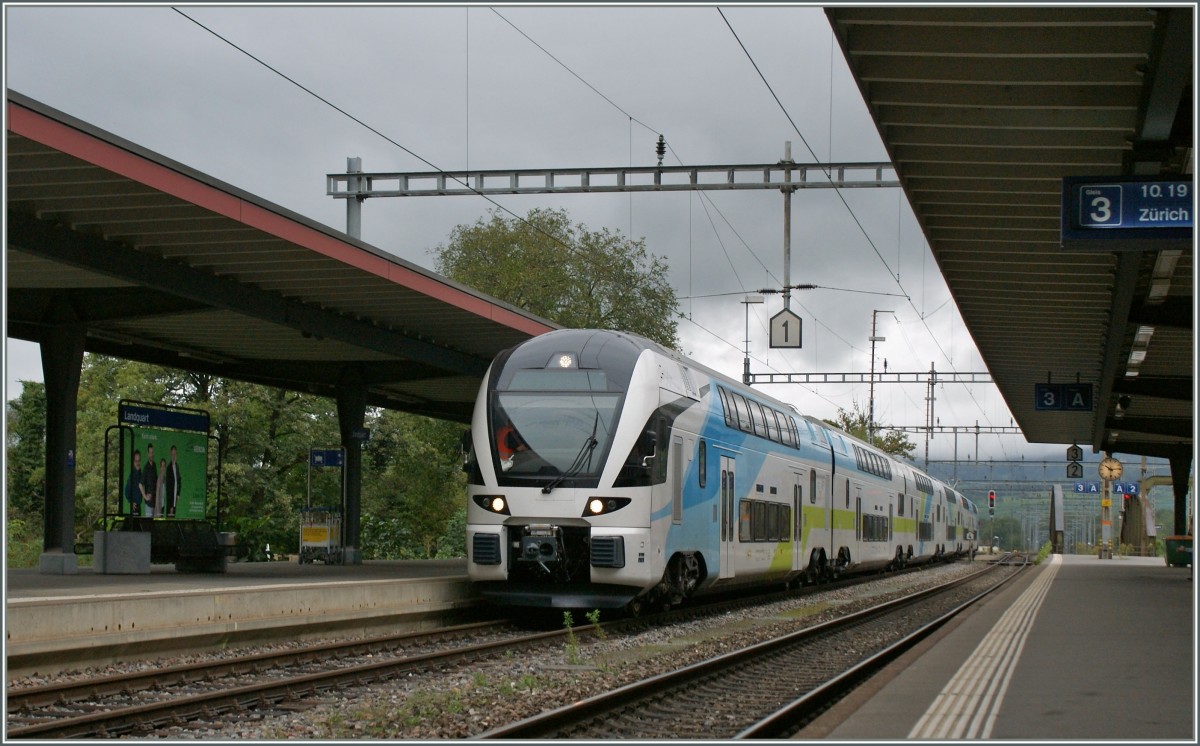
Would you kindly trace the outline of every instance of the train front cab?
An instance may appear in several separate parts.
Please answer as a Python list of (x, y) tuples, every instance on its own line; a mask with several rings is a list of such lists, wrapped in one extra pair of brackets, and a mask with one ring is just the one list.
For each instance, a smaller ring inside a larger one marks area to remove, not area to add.
[[(561, 608), (621, 608), (659, 581), (664, 571), (661, 544), (651, 527), (651, 513), (672, 456), (680, 457), (671, 442), (670, 422), (659, 415), (658, 363), (643, 343), (629, 336), (583, 330), (563, 330), (538, 337), (497, 358), (477, 398), (471, 431), (473, 454), (468, 460), (468, 573), (480, 594), (498, 603)], [(505, 439), (509, 428), (521, 433), (520, 442)]]

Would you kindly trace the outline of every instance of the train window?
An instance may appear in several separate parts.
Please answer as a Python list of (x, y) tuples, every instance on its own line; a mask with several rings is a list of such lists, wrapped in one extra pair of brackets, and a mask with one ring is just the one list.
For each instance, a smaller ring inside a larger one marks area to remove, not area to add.
[(798, 428), (795, 420), (792, 416), (787, 416), (790, 431), (791, 431), (795, 447), (799, 449), (800, 439)]
[(767, 436), (765, 420), (761, 405), (753, 400), (749, 401), (754, 434), (763, 437)]
[(779, 413), (778, 418), (780, 429), (780, 442), (786, 446), (795, 448), (797, 444), (793, 433), (790, 427), (790, 418), (785, 414)]
[(810, 471), (810, 502), (815, 505), (817, 496), (816, 481), (817, 476), (816, 471)]
[(925, 475), (917, 473), (918, 474), (914, 474), (915, 483), (918, 490), (926, 494), (931, 494), (933, 491), (932, 481)]
[(764, 407), (764, 414), (766, 429), (766, 434), (769, 439), (776, 442), (780, 441), (777, 421), (775, 411), (768, 407)]
[(748, 542), (752, 541), (751, 525), (751, 501), (742, 499), (739, 503), (739, 541), (744, 542)]
[(903, 493), (900, 493), (897, 498), (898, 516), (905, 516), (905, 497)]
[(766, 516), (765, 516), (767, 504), (764, 502), (755, 501), (751, 503), (752, 516), (751, 523), (753, 531), (753, 541), (766, 541)]
[(792, 510), (790, 506), (786, 505), (779, 505), (780, 515), (780, 541), (787, 541), (792, 538), (790, 534), (792, 524), (791, 519)]
[(769, 542), (775, 542), (779, 541), (779, 504), (767, 504), (764, 506), (766, 517), (766, 534), (765, 539)]
[(717, 387), (718, 391), (724, 413), (725, 422), (728, 427), (736, 427), (736, 415), (731, 404), (728, 394), (724, 388)]
[(697, 463), (698, 484), (701, 489), (706, 488), (706, 443), (704, 439), (700, 439), (698, 449)]
[(749, 406), (746, 399), (739, 394), (730, 392), (731, 398), (733, 398), (738, 421), (738, 428), (745, 432), (753, 432)]

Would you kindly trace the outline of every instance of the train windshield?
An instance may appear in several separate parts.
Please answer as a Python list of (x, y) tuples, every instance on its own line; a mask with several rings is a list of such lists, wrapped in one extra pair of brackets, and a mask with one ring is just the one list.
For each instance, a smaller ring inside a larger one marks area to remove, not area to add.
[(543, 488), (564, 485), (578, 487), (598, 484), (633, 373), (642, 351), (658, 347), (645, 339), (610, 331), (563, 329), (535, 337), (498, 356), (491, 373), (488, 402), (493, 454), (500, 484), (541, 483)]
[(598, 477), (610, 443), (621, 398), (621, 394), (586, 392), (507, 391), (497, 393), (493, 422), (496, 432), (495, 444), (502, 472), (509, 476), (545, 476)]

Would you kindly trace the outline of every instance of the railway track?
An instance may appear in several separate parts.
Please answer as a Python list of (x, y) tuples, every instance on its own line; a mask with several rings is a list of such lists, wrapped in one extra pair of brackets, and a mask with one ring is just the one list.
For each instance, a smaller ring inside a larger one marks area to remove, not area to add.
[[(571, 631), (561, 628), (531, 633), (505, 620), (458, 625), (437, 630), (321, 644), (278, 651), (23, 688), (10, 688), (7, 693), (7, 737), (12, 738), (77, 738), (148, 734), (158, 729), (190, 723), (211, 723), (249, 711), (299, 707), (305, 701), (344, 687), (367, 685), (414, 672), (442, 671), (499, 656), (522, 647), (557, 644), (572, 632), (580, 638), (596, 633), (595, 626), (580, 626)], [(875, 576), (861, 576), (838, 582), (791, 591), (736, 597), (637, 618), (610, 621), (598, 626), (607, 634), (635, 633), (648, 628), (722, 614), (728, 611), (832, 588), (869, 583)]]
[(363, 640), (336, 642), (199, 663), (9, 690), (7, 694), (8, 738), (74, 738), (139, 733), (196, 719), (211, 720), (225, 712), (277, 706), (342, 686), (367, 684), (409, 671), (479, 659), (513, 648), (560, 636), (560, 631), (530, 634), (515, 629), (509, 621), (493, 621), (460, 625), (432, 631), (381, 636)]
[(670, 738), (679, 739), (784, 738), (791, 735), (888, 662), (953, 617), (1016, 576), (1025, 563), (999, 563), (967, 577), (661, 675), (640, 681), (580, 702), (483, 733), (478, 738), (501, 739), (566, 738)]

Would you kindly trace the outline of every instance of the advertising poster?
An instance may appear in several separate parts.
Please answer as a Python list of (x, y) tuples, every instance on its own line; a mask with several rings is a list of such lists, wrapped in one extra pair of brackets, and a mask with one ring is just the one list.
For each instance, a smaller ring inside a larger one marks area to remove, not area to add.
[[(123, 445), (126, 460), (121, 469), (121, 495), (120, 510), (121, 514), (166, 519), (204, 519), (206, 510), (208, 441), (207, 417), (167, 410), (128, 406), (123, 404), (120, 413), (121, 422), (127, 427)], [(198, 430), (167, 428), (161, 424), (204, 429)]]

